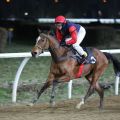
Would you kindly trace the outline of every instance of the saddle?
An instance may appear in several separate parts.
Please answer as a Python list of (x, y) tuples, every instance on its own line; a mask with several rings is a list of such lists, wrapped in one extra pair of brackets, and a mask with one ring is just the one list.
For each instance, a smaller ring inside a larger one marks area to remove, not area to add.
[(76, 59), (79, 64), (95, 64), (96, 63), (96, 59), (93, 54), (91, 48), (87, 47), (84, 47), (83, 49), (87, 54), (88, 56), (87, 57), (83, 59), (81, 55), (77, 53), (77, 52), (72, 46), (72, 50), (74, 54), (73, 58)]
[(63, 42), (59, 45), (67, 47), (73, 52), (73, 55), (71, 57), (75, 59), (76, 59), (79, 64), (95, 64), (96, 62), (96, 60), (92, 52), (92, 49), (89, 47), (83, 47), (83, 50), (86, 51), (86, 52), (88, 56), (87, 56), (84, 60), (80, 54), (78, 54), (78, 53), (73, 47), (72, 45), (67, 45)]

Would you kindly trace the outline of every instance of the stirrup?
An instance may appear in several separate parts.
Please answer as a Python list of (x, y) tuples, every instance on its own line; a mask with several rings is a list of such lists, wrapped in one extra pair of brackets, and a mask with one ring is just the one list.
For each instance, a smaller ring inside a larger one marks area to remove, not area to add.
[(87, 63), (85, 62), (87, 61), (86, 58), (82, 58), (80, 61), (81, 64)]
[(84, 55), (83, 53), (82, 57), (85, 58), (88, 56), (87, 52), (84, 51)]
[(86, 59), (88, 55), (87, 54), (85, 51), (84, 54), (80, 57), (82, 57), (81, 62), (83, 64), (87, 62), (87, 59)]

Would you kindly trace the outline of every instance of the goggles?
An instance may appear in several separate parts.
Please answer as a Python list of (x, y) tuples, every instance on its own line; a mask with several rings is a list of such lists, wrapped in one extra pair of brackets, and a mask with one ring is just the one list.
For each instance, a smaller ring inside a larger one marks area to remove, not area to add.
[(57, 27), (60, 27), (64, 24), (60, 23), (55, 23), (56, 28)]

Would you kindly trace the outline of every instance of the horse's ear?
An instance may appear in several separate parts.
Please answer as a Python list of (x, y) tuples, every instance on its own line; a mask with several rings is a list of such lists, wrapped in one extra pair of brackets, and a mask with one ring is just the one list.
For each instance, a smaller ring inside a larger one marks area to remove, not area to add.
[(38, 32), (39, 34), (43, 32), (38, 28)]
[(48, 35), (44, 33), (41, 33), (40, 35), (41, 37), (45, 37), (45, 38), (49, 39)]
[(50, 31), (51, 33), (50, 29), (48, 32), (47, 30), (47, 35), (50, 35)]

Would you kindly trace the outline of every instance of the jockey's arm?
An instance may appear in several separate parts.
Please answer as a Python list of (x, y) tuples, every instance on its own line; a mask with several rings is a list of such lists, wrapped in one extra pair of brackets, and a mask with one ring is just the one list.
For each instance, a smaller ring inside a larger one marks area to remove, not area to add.
[(69, 45), (76, 43), (77, 39), (77, 32), (75, 27), (73, 26), (72, 25), (69, 29), (70, 35), (71, 35), (71, 39), (68, 41), (66, 41), (66, 44)]

